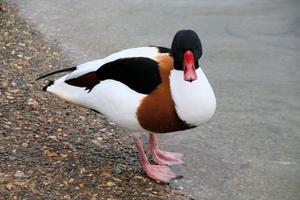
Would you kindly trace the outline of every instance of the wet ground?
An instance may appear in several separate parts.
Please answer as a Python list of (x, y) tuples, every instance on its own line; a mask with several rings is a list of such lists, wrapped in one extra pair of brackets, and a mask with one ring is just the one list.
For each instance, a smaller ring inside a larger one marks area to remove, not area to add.
[[(184, 152), (187, 165), (178, 169), (185, 175), (184, 179), (172, 183), (176, 186), (181, 186), (196, 199), (222, 200), (226, 199), (235, 200), (245, 199), (296, 200), (300, 199), (300, 85), (300, 25), (299, 0), (252, 0), (240, 1), (236, 0), (222, 1), (195, 0), (187, 1), (140, 1), (136, 0), (124, 1), (97, 1), (93, 0), (83, 1), (55, 0), (51, 1), (29, 0), (15, 0), (20, 9), (20, 13), (29, 21), (35, 24), (49, 42), (56, 41), (70, 59), (76, 64), (103, 57), (119, 50), (132, 47), (148, 45), (170, 46), (173, 35), (178, 30), (184, 28), (194, 29), (199, 34), (203, 44), (204, 56), (200, 62), (214, 89), (217, 97), (217, 111), (213, 120), (209, 123), (195, 130), (161, 136), (162, 148)], [(47, 71), (64, 67), (62, 63), (49, 69), (44, 66), (40, 70)], [(97, 134), (98, 128), (94, 127), (93, 133)], [(71, 116), (77, 115), (71, 111)]]

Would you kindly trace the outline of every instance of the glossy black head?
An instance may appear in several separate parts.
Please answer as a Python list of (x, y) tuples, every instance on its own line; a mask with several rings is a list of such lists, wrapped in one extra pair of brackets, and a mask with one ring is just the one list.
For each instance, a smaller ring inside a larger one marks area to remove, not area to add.
[(202, 55), (202, 47), (201, 42), (199, 38), (195, 32), (191, 30), (179, 30), (175, 35), (172, 43), (171, 50), (171, 56), (173, 57), (174, 61), (174, 68), (178, 70), (183, 70), (183, 65), (184, 53), (188, 50), (189, 50), (193, 53), (195, 61), (195, 68), (197, 69), (199, 66), (198, 61)]
[(183, 76), (185, 81), (187, 81), (191, 82), (197, 79), (197, 76), (196, 69), (200, 67), (198, 61), (202, 55), (202, 46), (199, 38), (195, 32), (191, 30), (181, 30), (176, 33), (173, 40), (171, 50), (171, 54), (169, 54), (173, 57), (174, 63), (174, 68), (177, 70), (182, 70), (183, 72)]

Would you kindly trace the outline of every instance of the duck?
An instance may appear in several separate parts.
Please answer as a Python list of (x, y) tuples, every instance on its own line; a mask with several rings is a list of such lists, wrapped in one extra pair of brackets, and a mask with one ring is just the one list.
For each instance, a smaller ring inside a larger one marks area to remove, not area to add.
[[(42, 90), (52, 93), (67, 101), (100, 113), (119, 126), (131, 131), (133, 135), (133, 141), (139, 155), (140, 163), (147, 176), (159, 182), (168, 183), (173, 179), (181, 177), (168, 166), (183, 164), (183, 154), (175, 152), (168, 152), (160, 149), (157, 138), (157, 134), (161, 134), (182, 131), (197, 127), (209, 121), (215, 113), (216, 105), (216, 100), (214, 92), (206, 76), (200, 66), (199, 60), (202, 56), (202, 44), (196, 32), (192, 30), (180, 30), (175, 34), (170, 48), (159, 46), (149, 46), (126, 49), (110, 55), (104, 58), (84, 63), (77, 66), (60, 70), (41, 76), (37, 80), (59, 73), (69, 72), (55, 81), (50, 81)], [(147, 132), (149, 136), (149, 144), (145, 145), (140, 133)], [(151, 163), (148, 158), (148, 153), (152, 155), (155, 164)]]

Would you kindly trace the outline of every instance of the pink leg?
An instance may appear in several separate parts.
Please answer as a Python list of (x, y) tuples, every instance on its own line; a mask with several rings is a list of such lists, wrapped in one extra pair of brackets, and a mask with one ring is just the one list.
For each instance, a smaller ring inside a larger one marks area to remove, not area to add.
[(151, 165), (148, 160), (143, 148), (143, 143), (142, 139), (141, 139), (134, 137), (134, 142), (137, 149), (139, 153), (140, 159), (141, 165), (142, 163), (143, 168), (148, 176), (153, 179), (156, 180), (161, 181), (159, 182), (169, 183), (171, 179), (179, 177), (179, 176), (172, 171), (168, 166), (158, 165)]
[(183, 156), (183, 154), (179, 153), (168, 152), (160, 150), (158, 144), (156, 135), (154, 133), (150, 133), (150, 142), (149, 149), (152, 155), (155, 162), (160, 165), (167, 165), (182, 164), (185, 162), (181, 160)]

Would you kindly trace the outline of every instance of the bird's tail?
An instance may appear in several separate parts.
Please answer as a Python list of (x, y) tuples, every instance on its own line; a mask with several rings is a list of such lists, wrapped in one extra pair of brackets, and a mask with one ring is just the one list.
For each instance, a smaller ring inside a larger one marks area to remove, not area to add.
[[(81, 87), (73, 84), (68, 83), (66, 80), (71, 74), (70, 73), (68, 74), (63, 76), (53, 81), (49, 81), (47, 85), (43, 87), (43, 90), (54, 94), (68, 101), (84, 107), (93, 109), (87, 99), (90, 99), (89, 94), (85, 87)], [(66, 72), (76, 73), (77, 67), (72, 67), (70, 68), (63, 69), (56, 71), (52, 72), (42, 76), (36, 79), (37, 80), (59, 73)], [(81, 71), (86, 71), (86, 69), (85, 69), (78, 72), (77, 73), (81, 74)]]
[[(67, 68), (55, 71), (52, 72), (41, 76), (36, 79), (37, 82), (39, 80), (55, 74), (66, 72), (71, 72), (76, 70), (78, 68), (74, 67), (69, 67), (71, 68)], [(45, 86), (43, 88), (44, 91), (47, 91), (47, 88), (55, 83), (54, 82), (53, 80), (49, 80), (48, 84)]]
[(59, 70), (49, 73), (45, 75), (43, 75), (37, 78), (36, 81), (37, 81), (44, 78), (58, 73), (67, 72), (73, 71), (77, 69), (76, 67), (69, 67), (71, 68), (67, 68)]

